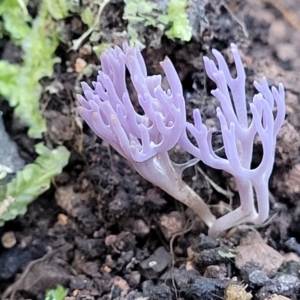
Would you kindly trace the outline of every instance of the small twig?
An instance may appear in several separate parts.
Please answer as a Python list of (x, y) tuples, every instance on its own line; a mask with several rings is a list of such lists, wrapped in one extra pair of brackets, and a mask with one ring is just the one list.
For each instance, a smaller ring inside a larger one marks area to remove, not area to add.
[(20, 277), (17, 281), (7, 288), (3, 295), (1, 299), (4, 300), (6, 300), (10, 294), (10, 300), (14, 300), (16, 292), (19, 290), (19, 287), (22, 283), (26, 277), (33, 266), (37, 264), (50, 258), (56, 251), (50, 251), (50, 252), (43, 256), (43, 257), (30, 262)]
[[(187, 221), (184, 229), (180, 231), (173, 234), (170, 240), (170, 252), (172, 256), (172, 265), (174, 265), (175, 261), (175, 257), (173, 247), (174, 240), (179, 236), (183, 235), (187, 233), (192, 229), (194, 225), (194, 221), (192, 222), (190, 221), (190, 217)], [(190, 224), (189, 226), (187, 225)]]
[(275, 213), (274, 215), (269, 218), (269, 220), (268, 220), (262, 224), (258, 225), (254, 225), (254, 228), (259, 229), (263, 228), (271, 224), (276, 217), (277, 219), (278, 213)]
[(9, 296), (9, 300), (13, 300), (16, 299), (15, 296), (16, 292), (19, 290), (22, 285), (22, 284), (29, 273), (33, 266), (41, 262), (45, 261), (49, 259), (57, 253), (61, 251), (67, 251), (73, 247), (68, 244), (54, 250), (51, 250), (42, 257), (33, 261), (29, 262), (24, 271), (17, 281), (8, 287), (3, 294), (1, 298), (1, 300), (7, 300)]
[[(173, 246), (175, 238), (176, 238), (179, 236), (183, 235), (187, 233), (192, 229), (194, 225), (194, 220), (192, 223), (190, 220), (190, 218), (189, 218), (186, 223), (185, 227), (183, 230), (176, 233), (171, 237), (169, 247), (170, 247), (170, 251), (172, 258), (172, 265), (171, 269), (175, 268), (174, 267), (175, 261), (175, 256)], [(172, 284), (174, 288), (175, 292), (176, 299), (180, 299), (178, 297), (177, 289), (175, 284), (175, 280), (174, 279), (173, 274), (171, 274)], [(187, 225), (190, 224), (190, 226)]]
[(77, 39), (73, 41), (73, 46), (69, 49), (72, 50), (77, 51), (79, 48), (82, 42), (95, 30), (100, 23), (100, 18), (103, 11), (105, 7), (110, 1), (111, 0), (105, 0), (100, 4), (99, 8), (95, 21), (93, 25)]

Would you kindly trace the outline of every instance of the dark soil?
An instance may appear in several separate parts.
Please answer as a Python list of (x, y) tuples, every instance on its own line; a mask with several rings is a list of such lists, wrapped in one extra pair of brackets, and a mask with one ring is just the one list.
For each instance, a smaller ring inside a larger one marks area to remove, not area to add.
[[(217, 241), (207, 237), (207, 228), (191, 211), (143, 179), (131, 168), (130, 164), (93, 133), (75, 112), (77, 104), (75, 97), (81, 79), (90, 82), (95, 79), (96, 71), (89, 77), (76, 72), (75, 64), (78, 57), (98, 67), (98, 58), (89, 51), (89, 44), (76, 51), (68, 51), (69, 47), (63, 44), (56, 51), (63, 61), (55, 67), (54, 76), (43, 81), (45, 91), (41, 100), (43, 104), (47, 103), (44, 115), (48, 123), (48, 131), (45, 140), (52, 145), (64, 144), (71, 152), (70, 162), (61, 175), (56, 178), (51, 189), (29, 206), (26, 214), (0, 228), (0, 236), (12, 231), (18, 241), (14, 247), (6, 249), (0, 244), (0, 294), (15, 299), (43, 299), (45, 290), (61, 285), (69, 289), (69, 299), (239, 299), (249, 299), (247, 292), (252, 293), (254, 299), (264, 299), (273, 294), (282, 295), (292, 299), (300, 299), (300, 151), (300, 97), (300, 6), (293, 0), (210, 1), (196, 0), (191, 3), (190, 16), (194, 31), (193, 40), (188, 43), (161, 38), (154, 28), (143, 29), (146, 47), (142, 52), (150, 74), (162, 73), (159, 63), (166, 55), (170, 57), (183, 83), (189, 120), (195, 107), (200, 107), (207, 122), (218, 126), (215, 111), (218, 102), (209, 94), (214, 85), (204, 77), (202, 55), (211, 56), (211, 48), (219, 49), (232, 67), (230, 42), (238, 45), (247, 75), (247, 98), (251, 99), (254, 93), (252, 83), (265, 75), (271, 85), (285, 84), (287, 112), (286, 122), (278, 137), (275, 166), (270, 183), (271, 216), (276, 215), (269, 224), (256, 229), (259, 235), (253, 233), (253, 226), (232, 230)], [(104, 10), (101, 23), (102, 41), (121, 45), (123, 39), (119, 35), (127, 28), (122, 16), (124, 5), (122, 1), (112, 1)], [(217, 217), (224, 213), (231, 200), (214, 190), (196, 168), (191, 168), (184, 173), (184, 180), (212, 205)], [(26, 132), (12, 116), (12, 110), (1, 102), (7, 130), (18, 145), (23, 158), (28, 162), (34, 159), (34, 141), (28, 139)], [(232, 180), (226, 173), (200, 166), (217, 185), (234, 193), (232, 206), (236, 207), (239, 202)], [(81, 35), (86, 28), (77, 16), (72, 16), (65, 22), (65, 38), (74, 39)], [(2, 59), (19, 62), (19, 49), (11, 50), (12, 46), (5, 38), (1, 43)], [(173, 160), (178, 162), (187, 161), (191, 156), (176, 148), (171, 154)], [(263, 154), (258, 144), (252, 164), (258, 164)], [(250, 237), (256, 252), (253, 256), (247, 247)], [(49, 94), (49, 86), (55, 89), (55, 93)]]

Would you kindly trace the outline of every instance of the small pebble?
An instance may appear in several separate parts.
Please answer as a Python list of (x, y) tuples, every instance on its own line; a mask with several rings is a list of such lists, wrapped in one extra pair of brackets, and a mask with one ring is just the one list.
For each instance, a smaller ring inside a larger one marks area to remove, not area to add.
[(11, 248), (16, 245), (16, 239), (15, 235), (13, 231), (9, 231), (5, 233), (4, 233), (1, 239), (1, 240), (3, 247), (8, 249)]
[(87, 63), (84, 59), (80, 58), (77, 58), (75, 64), (75, 70), (77, 73), (81, 73), (87, 65)]
[(60, 225), (65, 226), (67, 225), (68, 220), (68, 216), (64, 214), (58, 214), (57, 219), (57, 221)]
[(129, 283), (131, 287), (135, 288), (140, 282), (141, 279), (141, 275), (139, 271), (134, 271), (130, 273)]

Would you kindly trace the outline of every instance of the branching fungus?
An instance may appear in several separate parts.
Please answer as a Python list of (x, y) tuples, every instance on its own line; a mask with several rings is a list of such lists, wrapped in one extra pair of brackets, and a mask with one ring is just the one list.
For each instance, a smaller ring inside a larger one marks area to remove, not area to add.
[[(78, 109), (79, 113), (97, 135), (107, 142), (129, 161), (140, 175), (194, 210), (203, 220), (209, 228), (209, 233), (214, 236), (231, 227), (247, 222), (258, 224), (264, 222), (269, 214), (268, 183), (274, 161), (276, 137), (283, 123), (285, 115), (284, 87), (281, 83), (278, 89), (269, 87), (267, 81), (264, 77), (261, 84), (253, 83), (258, 91), (249, 107), (253, 117), (249, 122), (245, 91), (245, 72), (236, 46), (232, 43), (231, 48), (237, 70), (237, 77), (233, 79), (223, 56), (218, 51), (212, 50), (219, 67), (211, 59), (204, 58), (205, 69), (208, 77), (216, 83), (217, 88), (211, 92), (220, 102), (220, 108), (216, 111), (220, 124), (227, 159), (216, 155), (211, 145), (212, 133), (203, 123), (199, 109), (194, 110), (194, 124), (186, 122), (185, 104), (181, 84), (175, 69), (168, 57), (161, 64), (171, 88), (165, 92), (161, 86), (161, 75), (148, 76), (145, 64), (140, 52), (136, 47), (132, 48), (125, 44), (123, 49), (116, 47), (105, 52), (101, 57), (102, 68), (92, 89), (86, 83), (82, 83), (84, 97), (79, 95), (78, 99), (81, 105)], [(181, 180), (181, 173), (184, 168), (193, 164), (195, 159), (183, 165), (172, 164), (167, 152), (177, 144), (196, 157), (196, 161), (201, 160), (210, 167), (226, 171), (234, 176), (239, 194), (241, 205), (233, 211), (216, 220), (203, 200), (188, 186)], [(135, 111), (126, 85), (125, 74), (127, 66), (140, 105), (145, 114), (140, 114)], [(263, 157), (258, 167), (251, 169), (254, 139), (257, 134), (260, 138), (263, 150)], [(186, 128), (195, 137), (197, 147), (188, 139)], [(275, 102), (277, 107), (276, 117), (272, 116)], [(255, 195), (257, 202), (257, 209), (255, 203)]]
[[(146, 65), (137, 47), (132, 48), (124, 44), (123, 51), (118, 47), (109, 50), (102, 54), (101, 59), (102, 68), (92, 89), (83, 81), (82, 86), (85, 97), (79, 95), (78, 100), (81, 105), (78, 109), (79, 113), (97, 135), (107, 142), (124, 157), (129, 161), (140, 175), (195, 211), (209, 227), (213, 224), (215, 218), (203, 200), (187, 185), (181, 180), (181, 173), (184, 166), (179, 166), (172, 163), (167, 152), (176, 145), (181, 134), (185, 129), (186, 116), (185, 107), (181, 83), (171, 61), (167, 57), (161, 64), (169, 83), (170, 89), (165, 91), (161, 88), (161, 75), (147, 76)], [(127, 90), (125, 73), (126, 67), (129, 71), (133, 85), (137, 94), (138, 101), (145, 114), (139, 114), (135, 111)]]
[[(219, 51), (213, 50), (218, 66), (210, 59), (204, 57), (205, 70), (209, 78), (215, 82), (218, 88), (211, 92), (220, 102), (221, 107), (216, 110), (220, 124), (225, 151), (227, 159), (216, 156), (211, 144), (212, 132), (202, 123), (200, 110), (196, 109), (194, 113), (195, 125), (187, 122), (187, 128), (196, 139), (198, 147), (194, 146), (188, 139), (185, 131), (181, 137), (179, 143), (183, 148), (212, 168), (223, 170), (234, 176), (240, 198), (240, 207), (218, 219), (209, 230), (210, 234), (214, 236), (227, 229), (245, 222), (260, 224), (266, 220), (269, 215), (269, 197), (268, 182), (274, 163), (276, 136), (284, 121), (285, 113), (285, 98), (283, 85), (280, 83), (278, 91), (275, 87), (269, 88), (266, 78), (263, 78), (261, 84), (253, 82), (258, 92), (253, 98), (250, 108), (253, 118), (249, 125), (245, 91), (245, 72), (236, 45), (231, 43), (231, 50), (233, 54), (237, 72), (237, 77), (233, 79), (224, 58)], [(260, 138), (263, 149), (263, 157), (258, 167), (251, 169), (254, 139), (257, 134)], [(277, 106), (277, 114), (274, 119), (273, 115), (274, 102)], [(257, 210), (255, 206), (253, 190), (254, 189), (257, 202)]]

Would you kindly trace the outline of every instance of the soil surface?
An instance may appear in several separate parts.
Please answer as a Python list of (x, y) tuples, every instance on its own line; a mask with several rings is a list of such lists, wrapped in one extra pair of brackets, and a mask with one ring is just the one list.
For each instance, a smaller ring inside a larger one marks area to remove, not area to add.
[[(265, 75), (272, 86), (283, 82), (286, 89), (286, 121), (278, 137), (275, 165), (270, 181), (271, 221), (261, 227), (243, 226), (233, 229), (216, 240), (207, 236), (207, 228), (190, 210), (139, 176), (129, 163), (93, 133), (76, 113), (77, 102), (75, 95), (80, 89), (81, 79), (91, 83), (96, 77), (99, 61), (92, 52), (90, 43), (85, 44), (77, 51), (69, 51), (69, 45), (61, 44), (56, 51), (62, 62), (56, 65), (53, 77), (43, 80), (44, 92), (41, 101), (49, 129), (44, 139), (53, 145), (64, 144), (71, 152), (70, 162), (61, 175), (56, 178), (51, 188), (30, 205), (26, 214), (0, 227), (0, 295), (8, 299), (44, 299), (45, 290), (61, 285), (69, 289), (68, 299), (177, 299), (194, 300), (231, 299), (285, 299), (300, 299), (300, 151), (300, 55), (300, 5), (294, 0), (209, 1), (193, 0), (188, 8), (194, 37), (189, 43), (168, 40), (151, 27), (141, 28), (146, 47), (142, 52), (150, 74), (162, 74), (159, 62), (167, 55), (172, 60), (183, 84), (189, 120), (195, 107), (201, 108), (206, 125), (219, 127), (215, 113), (218, 102), (209, 94), (215, 85), (204, 76), (202, 55), (212, 57), (211, 49), (215, 48), (223, 53), (229, 65), (234, 67), (229, 44), (233, 42), (238, 45), (247, 76), (247, 99), (251, 100), (254, 93), (253, 82)], [(214, 213), (218, 217), (240, 204), (232, 178), (223, 172), (211, 169), (200, 164), (185, 171), (184, 180), (211, 205)], [(111, 1), (105, 8), (101, 17), (101, 41), (121, 45), (127, 24), (122, 18), (124, 7), (123, 1)], [(26, 131), (12, 115), (12, 110), (2, 101), (1, 106), (7, 131), (17, 143), (21, 154), (27, 163), (34, 160), (34, 141), (27, 138)], [(75, 14), (65, 21), (65, 37), (70, 43), (87, 29)], [(18, 52), (12, 52), (8, 41), (1, 44), (2, 59), (19, 61)], [(177, 147), (170, 155), (175, 162), (183, 162), (192, 158)], [(253, 167), (260, 162), (262, 151), (257, 140), (253, 160)], [(95, 70), (88, 76), (82, 74), (81, 65), (86, 63), (93, 65)], [(215, 189), (203, 174), (207, 176), (227, 193)], [(8, 248), (5, 239), (16, 238), (16, 245)]]

